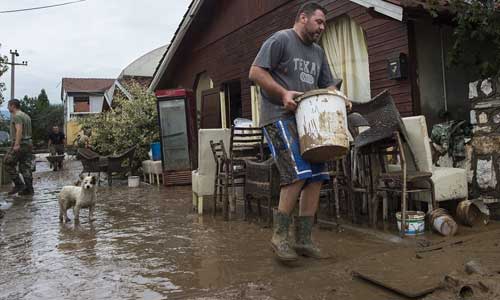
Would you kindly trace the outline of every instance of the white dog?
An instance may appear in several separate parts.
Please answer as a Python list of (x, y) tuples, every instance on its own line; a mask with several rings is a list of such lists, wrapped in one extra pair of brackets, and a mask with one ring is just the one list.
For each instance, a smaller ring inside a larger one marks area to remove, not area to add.
[(63, 187), (59, 195), (59, 200), (60, 212), (59, 216), (60, 222), (71, 222), (67, 215), (67, 210), (73, 207), (74, 217), (75, 224), (79, 223), (79, 213), (81, 208), (89, 208), (89, 221), (93, 221), (93, 213), (95, 206), (97, 196), (96, 195), (97, 180), (95, 176), (86, 176), (81, 178), (81, 186), (67, 186)]

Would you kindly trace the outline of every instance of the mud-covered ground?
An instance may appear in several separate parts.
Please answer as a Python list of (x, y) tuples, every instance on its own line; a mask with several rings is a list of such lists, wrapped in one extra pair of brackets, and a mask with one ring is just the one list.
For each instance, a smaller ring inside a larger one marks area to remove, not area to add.
[[(125, 182), (116, 181), (110, 189), (104, 181), (99, 188), (95, 222), (89, 223), (87, 210), (83, 210), (80, 226), (59, 223), (57, 195), (61, 187), (75, 181), (81, 165), (76, 161), (67, 161), (64, 171), (56, 172), (49, 171), (44, 161), (38, 163), (38, 171), (35, 175), (35, 195), (31, 198), (9, 197), (5, 194), (9, 187), (4, 187), (0, 196), (0, 203), (5, 215), (0, 221), (0, 299), (347, 299), (407, 299), (399, 295), (352, 276), (354, 270), (380, 267), (380, 259), (390, 257), (385, 267), (391, 269), (390, 260), (414, 259), (421, 242), (402, 243), (392, 242), (367, 234), (345, 230), (315, 228), (314, 235), (322, 249), (332, 257), (322, 260), (303, 259), (292, 265), (283, 265), (275, 260), (269, 246), (271, 231), (257, 222), (231, 221), (226, 223), (219, 217), (214, 218), (209, 215), (201, 217), (193, 213), (190, 187), (166, 188), (142, 184), (140, 188), (128, 188)], [(441, 249), (424, 252), (418, 256), (420, 265), (436, 270), (436, 279), (460, 267), (469, 259), (484, 261), (496, 256), (500, 261), (499, 234), (494, 224), (488, 228), (479, 250), (476, 242), (468, 240), (450, 245), (434, 237), (424, 246), (445, 245)], [(481, 234), (465, 231), (464, 238), (479, 238)], [(410, 270), (390, 271), (387, 276), (398, 276)], [(441, 256), (454, 263), (439, 264)]]

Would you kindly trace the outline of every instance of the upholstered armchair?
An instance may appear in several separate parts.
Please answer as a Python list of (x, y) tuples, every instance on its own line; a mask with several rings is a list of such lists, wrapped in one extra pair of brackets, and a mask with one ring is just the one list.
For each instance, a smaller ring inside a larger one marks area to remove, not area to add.
[(199, 214), (203, 214), (203, 201), (205, 196), (212, 196), (214, 193), (214, 182), (216, 170), (216, 167), (211, 148), (210, 141), (218, 141), (222, 140), (227, 149), (230, 143), (231, 130), (219, 128), (217, 129), (200, 129), (198, 136), (198, 169), (192, 172), (193, 209), (197, 210)]

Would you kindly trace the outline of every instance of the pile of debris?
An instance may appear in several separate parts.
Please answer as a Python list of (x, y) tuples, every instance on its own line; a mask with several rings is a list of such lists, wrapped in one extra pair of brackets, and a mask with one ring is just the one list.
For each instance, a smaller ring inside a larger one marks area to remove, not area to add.
[(425, 300), (453, 300), (457, 299), (470, 300), (483, 300), (500, 299), (500, 274), (492, 272), (476, 261), (470, 261), (465, 264), (464, 270), (460, 271), (456, 271), (445, 276), (440, 289), (423, 299)]

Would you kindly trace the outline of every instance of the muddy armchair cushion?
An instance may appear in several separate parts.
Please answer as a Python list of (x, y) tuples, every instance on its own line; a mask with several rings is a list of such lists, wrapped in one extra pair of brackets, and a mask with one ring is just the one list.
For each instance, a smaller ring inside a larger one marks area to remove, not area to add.
[(200, 129), (199, 132), (198, 160), (199, 164), (198, 169), (198, 173), (201, 175), (215, 175), (215, 163), (210, 145), (210, 141), (223, 141), (227, 151), (229, 150), (228, 147), (230, 139), (230, 129)]
[(415, 116), (413, 117), (402, 118), (407, 130), (408, 138), (408, 145), (412, 148), (417, 166), (421, 171), (432, 172), (431, 180), (434, 182), (435, 196), (437, 202), (458, 199), (464, 199), (468, 197), (467, 174), (465, 169), (457, 168), (435, 167), (432, 162), (432, 155), (425, 116)]

